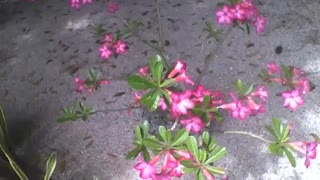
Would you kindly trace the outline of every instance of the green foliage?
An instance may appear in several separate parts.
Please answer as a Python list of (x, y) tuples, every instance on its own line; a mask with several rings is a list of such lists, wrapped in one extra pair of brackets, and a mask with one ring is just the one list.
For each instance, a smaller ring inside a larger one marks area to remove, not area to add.
[(246, 96), (250, 94), (251, 93), (252, 93), (254, 87), (255, 86), (251, 84), (245, 85), (243, 83), (239, 78), (238, 80), (236, 80), (234, 84), (237, 92), (239, 96)]
[(217, 41), (220, 41), (220, 37), (219, 36), (221, 35), (222, 31), (220, 30), (214, 29), (212, 24), (208, 22), (205, 22), (205, 30), (208, 32), (207, 39), (213, 38)]
[(132, 75), (128, 77), (128, 82), (129, 86), (135, 89), (140, 90), (146, 90), (146, 92), (142, 98), (140, 100), (141, 103), (148, 108), (149, 111), (154, 111), (157, 109), (159, 102), (161, 98), (164, 98), (165, 102), (169, 105), (171, 100), (169, 95), (165, 88), (168, 88), (173, 86), (176, 84), (173, 78), (165, 78), (166, 69), (164, 68), (163, 63), (163, 59), (160, 55), (156, 55), (150, 59), (149, 66), (150, 74), (149, 74), (145, 77), (138, 75)]
[[(29, 179), (24, 172), (15, 161), (11, 152), (9, 152), (9, 141), (7, 127), (5, 117), (2, 109), (0, 105), (0, 147), (2, 155), (7, 159), (2, 159), (1, 162), (5, 162), (7, 161), (10, 166), (16, 174), (21, 180), (29, 180)], [(49, 158), (47, 162), (47, 169), (44, 180), (49, 180), (54, 171), (54, 170), (56, 166), (56, 155), (54, 152)], [(8, 164), (3, 164), (6, 165)]]
[(204, 98), (203, 103), (200, 105), (196, 105), (192, 110), (193, 114), (201, 118), (204, 122), (208, 127), (210, 125), (211, 119), (210, 121), (211, 113), (215, 118), (216, 120), (221, 121), (222, 119), (221, 115), (219, 114), (218, 109), (214, 107), (210, 107), (211, 97), (209, 95), (205, 95)]
[(134, 149), (129, 152), (127, 156), (128, 159), (132, 159), (136, 158), (139, 153), (143, 153), (148, 154), (148, 158), (143, 157), (145, 161), (150, 161), (150, 156), (149, 151), (153, 152), (154, 157), (164, 151), (176, 150), (180, 150), (187, 151), (191, 153), (194, 159), (184, 160), (179, 161), (184, 167), (184, 173), (195, 173), (197, 178), (200, 178), (204, 177), (203, 170), (207, 171), (213, 176), (217, 174), (222, 175), (225, 173), (223, 169), (219, 167), (215, 167), (214, 164), (225, 156), (227, 152), (225, 147), (218, 146), (214, 138), (210, 136), (208, 132), (203, 132), (199, 138), (200, 144), (195, 137), (189, 135), (188, 131), (181, 129), (177, 132), (173, 132), (169, 130), (162, 126), (160, 126), (158, 132), (159, 132), (157, 136), (153, 136), (148, 133), (149, 124), (145, 122), (143, 125), (137, 127), (135, 131)]
[(281, 123), (280, 119), (276, 118), (273, 118), (272, 121), (272, 126), (266, 126), (266, 128), (273, 137), (275, 141), (269, 145), (269, 150), (271, 153), (281, 157), (281, 156), (286, 155), (286, 156), (289, 160), (292, 166), (295, 167), (296, 165), (296, 161), (293, 155), (292, 154), (291, 147), (285, 143), (289, 141), (290, 137), (289, 138), (290, 129), (289, 125), (285, 125)]
[(94, 114), (96, 113), (94, 109), (90, 107), (85, 106), (82, 102), (73, 102), (73, 104), (71, 106), (67, 107), (63, 107), (63, 114), (56, 120), (59, 122), (74, 121), (80, 118), (80, 119), (84, 120), (84, 121), (88, 119), (89, 116)]

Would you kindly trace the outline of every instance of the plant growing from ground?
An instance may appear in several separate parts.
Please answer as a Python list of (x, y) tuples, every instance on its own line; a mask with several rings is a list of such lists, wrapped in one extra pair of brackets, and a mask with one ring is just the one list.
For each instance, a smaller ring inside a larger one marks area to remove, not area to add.
[[(4, 113), (0, 105), (0, 145), (1, 153), (0, 164), (2, 168), (9, 172), (12, 171), (12, 173), (15, 173), (17, 177), (18, 177), (22, 180), (29, 180), (29, 179), (25, 173), (20, 167), (18, 163), (14, 160), (15, 155), (10, 144), (8, 133), (7, 124), (5, 118)], [(56, 166), (57, 156), (56, 158), (56, 153), (52, 153), (49, 157), (46, 164), (46, 172), (44, 178), (44, 180), (49, 180), (51, 177), (53, 173)]]
[[(134, 147), (127, 155), (127, 159), (138, 159), (134, 169), (138, 171), (142, 179), (168, 180), (174, 177), (180, 178), (187, 173), (193, 173), (198, 180), (207, 179), (212, 180), (219, 176), (227, 179), (227, 175), (222, 167), (217, 167), (215, 163), (227, 154), (226, 148), (218, 145), (207, 129), (212, 121), (223, 121), (222, 111), (230, 112), (231, 117), (245, 121), (251, 116), (256, 116), (266, 111), (267, 100), (270, 96), (267, 87), (270, 83), (277, 83), (286, 88), (281, 94), (284, 99), (283, 106), (293, 111), (304, 103), (302, 96), (312, 91), (312, 86), (305, 74), (302, 70), (294, 66), (278, 65), (272, 62), (267, 64), (267, 68), (259, 74), (263, 82), (256, 85), (238, 80), (234, 82), (235, 90), (228, 93), (221, 93), (224, 91), (211, 91), (201, 84), (201, 80), (215, 56), (221, 48), (224, 41), (236, 27), (250, 34), (252, 26), (258, 35), (264, 32), (267, 21), (266, 17), (260, 14), (257, 6), (255, 6), (253, 0), (230, 0), (218, 3), (218, 8), (216, 12), (216, 24), (227, 26), (227, 31), (215, 27), (209, 22), (205, 22), (205, 29), (208, 34), (207, 39), (211, 38), (216, 41), (216, 45), (210, 54), (205, 57), (203, 69), (194, 82), (186, 72), (188, 65), (178, 58), (174, 63), (167, 55), (162, 31), (159, 1), (155, 0), (159, 26), (159, 38), (152, 43), (144, 39), (136, 32), (142, 23), (132, 20), (125, 20), (118, 15), (119, 4), (108, 0), (107, 13), (116, 16), (124, 26), (124, 30), (119, 30), (113, 33), (103, 29), (102, 25), (96, 26), (96, 35), (99, 39), (100, 44), (97, 50), (102, 58), (111, 61), (121, 55), (128, 53), (128, 45), (125, 40), (132, 37), (136, 38), (157, 51), (158, 55), (151, 57), (148, 65), (141, 67), (137, 73), (128, 77), (128, 83), (130, 87), (136, 90), (133, 102), (129, 108), (146, 108), (150, 111), (163, 111), (170, 115), (167, 120), (174, 122), (171, 128), (160, 126), (156, 134), (149, 134), (149, 125), (146, 121), (135, 129)], [(306, 157), (305, 166), (309, 168), (311, 160), (316, 158), (316, 150), (319, 138), (314, 134), (315, 141), (311, 142), (301, 141), (290, 141), (291, 127), (282, 123), (279, 118), (273, 118), (271, 126), (265, 126), (271, 136), (272, 140), (245, 131), (226, 131), (225, 134), (247, 135), (267, 143), (269, 151), (276, 156), (286, 156), (293, 167), (297, 165), (293, 153), (298, 152)], [(96, 71), (90, 71), (87, 81), (75, 76), (76, 92), (93, 94), (102, 85), (113, 83), (109, 80), (101, 79)], [(81, 102), (76, 102), (69, 108), (63, 108), (64, 114), (59, 118), (59, 122), (74, 121), (80, 118), (86, 120), (90, 115), (103, 110), (95, 110), (86, 106)], [(92, 0), (70, 0), (71, 7), (79, 9), (81, 5), (92, 3)]]

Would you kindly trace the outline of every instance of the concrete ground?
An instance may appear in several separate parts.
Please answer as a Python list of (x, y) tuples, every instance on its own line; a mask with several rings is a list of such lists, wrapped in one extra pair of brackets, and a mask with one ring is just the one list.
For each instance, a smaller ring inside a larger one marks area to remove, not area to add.
[[(91, 5), (83, 6), (79, 11), (70, 9), (67, 0), (51, 1), (38, 0), (38, 2), (32, 3), (21, 1), (2, 4), (0, 19), (0, 102), (6, 114), (10, 131), (18, 153), (27, 168), (32, 169), (33, 179), (37, 179), (38, 173), (43, 172), (45, 160), (53, 150), (58, 152), (58, 165), (53, 179), (70, 180), (88, 180), (95, 176), (102, 180), (138, 180), (138, 172), (131, 170), (135, 162), (125, 160), (125, 154), (131, 148), (132, 130), (142, 119), (157, 120), (159, 116), (148, 116), (140, 110), (135, 110), (131, 116), (125, 111), (110, 111), (92, 116), (89, 121), (70, 122), (61, 124), (56, 122), (62, 107), (70, 104), (76, 97), (83, 98), (73, 90), (73, 70), (83, 77), (91, 67), (100, 69), (105, 78), (112, 80), (111, 84), (103, 87), (93, 96), (85, 96), (85, 103), (91, 105), (96, 109), (109, 111), (127, 107), (132, 98), (132, 92), (126, 82), (126, 77), (138, 67), (147, 63), (149, 57), (157, 53), (135, 38), (130, 39), (130, 48), (127, 54), (111, 60), (111, 63), (106, 63), (98, 56), (96, 40), (92, 36), (93, 30), (89, 24), (105, 24), (109, 32), (113, 32), (118, 28), (123, 28), (120, 22), (111, 15), (106, 15), (105, 1), (98, 1)], [(296, 66), (314, 74), (309, 77), (316, 85), (320, 83), (320, 32), (320, 0), (298, 0), (270, 1), (256, 1), (262, 14), (268, 17), (268, 23), (265, 34), (259, 36), (253, 33), (248, 35), (237, 29), (233, 30), (214, 61), (210, 65), (209, 70), (201, 82), (209, 89), (213, 90), (226, 88), (237, 78), (250, 82), (260, 82), (257, 75), (264, 66), (270, 60)], [(220, 144), (227, 147), (230, 154), (218, 164), (225, 167), (230, 180), (320, 180), (320, 158), (312, 161), (309, 170), (304, 167), (304, 158), (299, 156), (296, 168), (292, 168), (286, 158), (278, 158), (268, 153), (264, 144), (258, 140), (242, 136), (223, 135), (219, 132), (227, 130), (241, 130), (267, 136), (264, 126), (270, 123), (272, 117), (278, 117), (289, 123), (293, 123), (295, 128), (293, 134), (293, 140), (311, 140), (310, 133), (320, 133), (320, 112), (319, 87), (306, 96), (305, 104), (294, 113), (282, 107), (282, 98), (274, 96), (281, 89), (272, 87), (266, 113), (243, 122), (227, 118), (223, 123), (214, 125), (211, 131)], [(178, 57), (188, 63), (188, 71), (193, 77), (197, 76), (197, 68), (203, 68), (203, 59), (214, 46), (214, 42), (205, 42), (200, 46), (188, 48), (207, 36), (203, 30), (205, 21), (214, 22), (216, 0), (160, 0), (165, 39), (171, 42), (167, 50), (172, 61)], [(141, 37), (148, 40), (157, 39), (157, 21), (154, 1), (146, 0), (119, 0), (120, 8), (119, 14), (123, 17), (139, 20), (146, 26), (140, 33)], [(284, 48), (281, 54), (275, 54), (275, 48), (280, 45)], [(253, 43), (253, 47), (247, 48), (246, 43)], [(113, 96), (120, 92), (124, 92), (123, 96)], [(185, 179), (195, 179), (191, 177)]]

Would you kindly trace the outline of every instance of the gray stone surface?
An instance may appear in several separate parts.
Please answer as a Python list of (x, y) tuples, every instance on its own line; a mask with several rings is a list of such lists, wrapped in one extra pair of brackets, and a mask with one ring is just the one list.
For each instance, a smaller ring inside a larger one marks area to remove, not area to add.
[[(57, 170), (54, 175), (55, 179), (70, 180), (87, 180), (95, 176), (103, 180), (130, 180), (139, 179), (137, 172), (132, 170), (133, 163), (124, 159), (126, 152), (131, 148), (132, 130), (142, 119), (142, 110), (136, 110), (129, 116), (126, 111), (115, 111), (94, 115), (89, 121), (59, 124), (55, 121), (62, 107), (70, 104), (75, 97), (82, 98), (73, 89), (73, 77), (70, 73), (71, 67), (79, 66), (78, 74), (84, 76), (91, 67), (99, 68), (105, 77), (112, 80), (111, 84), (103, 87), (93, 96), (86, 96), (86, 103), (93, 105), (95, 109), (105, 110), (125, 108), (132, 99), (132, 92), (126, 83), (126, 77), (139, 66), (144, 65), (155, 52), (135, 38), (130, 39), (130, 48), (128, 53), (106, 63), (99, 57), (90, 24), (106, 24), (108, 31), (112, 32), (123, 26), (112, 16), (107, 14), (104, 0), (83, 7), (78, 11), (69, 8), (67, 0), (40, 1), (33, 3), (19, 1), (2, 4), (0, 23), (0, 101), (7, 116), (10, 132), (20, 156), (30, 163), (25, 165), (31, 169), (40, 168), (37, 172), (42, 172), (47, 157), (53, 151), (57, 151), (59, 160)], [(272, 1), (257, 1), (262, 14), (268, 17), (268, 24), (265, 34), (260, 36), (254, 34), (248, 35), (237, 29), (233, 30), (214, 61), (210, 64), (209, 71), (201, 81), (209, 90), (229, 89), (230, 83), (239, 78), (251, 82), (259, 82), (257, 75), (266, 63), (271, 60), (297, 66), (313, 74), (309, 77), (315, 84), (319, 84), (320, 58), (320, 23), (319, 0), (300, 0)], [(220, 144), (227, 147), (229, 155), (218, 164), (225, 167), (231, 180), (320, 180), (320, 158), (311, 162), (311, 166), (308, 170), (303, 166), (304, 159), (299, 155), (297, 168), (292, 168), (285, 158), (277, 158), (268, 153), (264, 144), (252, 138), (241, 136), (223, 135), (219, 132), (227, 130), (243, 130), (267, 136), (263, 126), (270, 123), (272, 117), (278, 117), (289, 123), (294, 123), (293, 140), (311, 139), (309, 133), (320, 133), (319, 87), (306, 96), (306, 103), (294, 113), (281, 106), (282, 101), (280, 97), (269, 98), (266, 114), (249, 118), (245, 123), (227, 118), (222, 124), (214, 124), (210, 130)], [(171, 42), (167, 49), (169, 57), (173, 60), (179, 57), (188, 63), (188, 72), (194, 77), (198, 75), (195, 69), (203, 67), (203, 59), (214, 46), (214, 42), (205, 42), (201, 46), (190, 48), (206, 36), (203, 30), (205, 21), (215, 22), (215, 0), (181, 0), (169, 1), (161, 0), (160, 6), (163, 17), (164, 37)], [(138, 19), (143, 22), (146, 28), (139, 33), (142, 37), (149, 40), (157, 38), (157, 24), (154, 1), (146, 0), (119, 1), (121, 7), (119, 14), (126, 18)], [(283, 46), (283, 51), (279, 56), (273, 51), (279, 45)], [(281, 90), (272, 86), (270, 95), (274, 95)], [(121, 97), (112, 97), (118, 92), (126, 92)], [(248, 42), (254, 43), (254, 47), (246, 48)], [(156, 117), (149, 120), (157, 121)], [(145, 16), (141, 14), (148, 11)]]

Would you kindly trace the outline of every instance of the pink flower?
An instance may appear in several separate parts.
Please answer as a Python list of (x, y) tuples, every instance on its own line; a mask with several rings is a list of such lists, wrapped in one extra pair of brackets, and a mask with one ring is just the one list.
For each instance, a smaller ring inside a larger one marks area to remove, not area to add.
[(299, 68), (295, 67), (293, 67), (293, 76), (300, 77), (300, 76), (304, 76), (305, 72)]
[(156, 174), (155, 178), (151, 179), (154, 180), (170, 180), (173, 179), (166, 174)]
[(314, 142), (310, 143), (307, 143), (306, 146), (306, 155), (305, 166), (308, 168), (310, 165), (310, 159), (315, 159), (316, 157), (317, 152), (316, 150), (318, 143), (319, 142)]
[(291, 91), (285, 92), (282, 93), (282, 97), (286, 98), (285, 99), (283, 105), (284, 107), (288, 107), (292, 110), (296, 110), (298, 106), (303, 104), (304, 102), (304, 101), (300, 95), (300, 92), (297, 90), (293, 90), (290, 92)]
[(251, 112), (249, 108), (245, 106), (244, 106), (242, 102), (238, 101), (237, 103), (236, 101), (236, 108), (233, 109), (231, 114), (233, 118), (240, 118), (241, 120), (245, 120), (250, 113)]
[(92, 3), (92, 0), (82, 0), (82, 3), (85, 4)]
[(237, 20), (241, 20), (245, 19), (246, 11), (247, 10), (243, 8), (240, 4), (236, 4), (233, 10), (235, 18), (239, 19)]
[(298, 91), (302, 94), (306, 94), (306, 93), (310, 92), (310, 84), (308, 79), (304, 78), (302, 78), (298, 79), (295, 83), (295, 86)]
[(114, 13), (119, 10), (119, 5), (117, 3), (113, 2), (109, 2), (109, 4), (107, 6), (107, 12), (112, 13)]
[(160, 106), (160, 109), (164, 111), (165, 110), (167, 109), (167, 105), (164, 100), (165, 99), (161, 98), (160, 99), (158, 106), (159, 108)]
[(109, 46), (110, 46), (114, 39), (112, 34), (111, 33), (107, 33), (109, 34), (106, 34), (103, 41), (105, 42), (103, 43), (105, 43)]
[(230, 111), (231, 111), (231, 116), (234, 118), (238, 118), (242, 120), (245, 120), (250, 113), (251, 112), (249, 108), (247, 107), (240, 101), (235, 97), (234, 93), (230, 93), (231, 97), (232, 97), (233, 101), (232, 103), (224, 104), (217, 107), (217, 108), (226, 109)]
[(281, 69), (280, 68), (277, 64), (273, 62), (269, 62), (267, 65), (268, 73), (271, 74), (277, 73), (281, 73)]
[(154, 164), (159, 160), (160, 156), (158, 155), (152, 158), (150, 162), (148, 163), (144, 161), (141, 159), (141, 155), (139, 155), (138, 159), (138, 163), (134, 166), (134, 170), (135, 169), (139, 171), (140, 171), (140, 178), (145, 179), (151, 178), (155, 178), (156, 174), (156, 168)]
[(253, 92), (249, 95), (252, 96), (258, 96), (262, 101), (266, 101), (266, 99), (268, 96), (268, 91), (267, 91), (265, 86), (259, 86), (256, 91)]
[(234, 13), (232, 13), (232, 8), (228, 7), (230, 6), (224, 5), (222, 9), (219, 9), (216, 13), (217, 20), (219, 24), (225, 24), (229, 25), (232, 24), (233, 20), (235, 17)]
[(110, 81), (106, 80), (100, 80), (99, 83), (101, 85), (106, 85), (110, 83)]
[(100, 54), (100, 55), (102, 58), (109, 59), (112, 53), (112, 51), (108, 48), (106, 44), (104, 44), (99, 48)]
[(265, 109), (264, 104), (258, 104), (251, 98), (253, 97), (248, 96), (250, 97), (247, 97), (246, 101), (248, 105), (249, 110), (250, 108), (251, 114), (249, 115), (254, 116), (260, 113), (264, 113), (265, 111)]
[(76, 8), (76, 9), (80, 8), (81, 5), (85, 4), (92, 3), (92, 0), (70, 0), (70, 5), (72, 8)]
[(215, 180), (215, 178), (208, 170), (203, 168), (202, 171), (204, 175), (206, 178), (206, 180)]
[(178, 178), (180, 178), (183, 174), (183, 170), (184, 166), (179, 163), (180, 164), (176, 167), (171, 169), (168, 173), (169, 176), (173, 177), (174, 176)]
[(182, 62), (183, 61), (178, 60), (175, 65), (175, 66), (171, 72), (169, 73), (168, 78), (171, 78), (175, 76), (179, 73), (185, 72), (186, 68), (186, 63)]
[(127, 45), (122, 40), (118, 40), (113, 46), (113, 47), (115, 50), (116, 54), (123, 54), (127, 51), (126, 50)]
[(145, 77), (145, 75), (146, 77), (149, 72), (149, 67), (147, 66), (143, 66), (145, 67), (141, 67), (138, 71), (140, 75)]
[(205, 89), (206, 88), (202, 85), (198, 85), (196, 89), (192, 91), (192, 95), (195, 96), (196, 99), (193, 101), (199, 102), (203, 102), (203, 97), (207, 95), (211, 95), (211, 92), (210, 91)]
[(305, 162), (305, 166), (308, 168), (310, 165), (310, 159), (315, 159), (317, 154), (316, 147), (317, 149), (318, 143), (317, 141), (313, 142), (291, 142), (287, 144), (291, 146), (295, 149), (295, 150), (301, 153), (306, 156)]
[(188, 90), (183, 93), (177, 94), (179, 93), (171, 93), (170, 97), (171, 97), (172, 102), (171, 109), (171, 114), (173, 118), (175, 118), (183, 114), (187, 114), (187, 110), (190, 109), (192, 109), (194, 106), (194, 102), (189, 99), (191, 95), (191, 91)]
[(191, 160), (193, 158), (191, 153), (187, 151), (177, 150), (173, 149), (172, 152), (179, 156), (179, 160)]
[(77, 92), (81, 93), (85, 91), (86, 90), (86, 86), (84, 81), (78, 77), (76, 77), (74, 78), (75, 86), (76, 86), (75, 89)]
[(202, 131), (205, 126), (205, 125), (201, 119), (199, 117), (195, 116), (193, 117), (192, 117), (188, 119), (180, 120), (180, 123), (184, 125), (184, 128), (188, 131), (198, 134), (201, 130)]
[(72, 8), (76, 8), (76, 9), (80, 8), (81, 4), (82, 4), (81, 0), (70, 0), (70, 5)]
[(174, 78), (175, 82), (178, 82), (183, 81), (187, 84), (194, 85), (194, 83), (191, 79), (189, 75), (188, 77), (185, 73), (186, 72), (181, 72), (178, 76)]
[(255, 27), (256, 33), (260, 33), (265, 31), (265, 27), (267, 22), (267, 19), (264, 17), (259, 15), (258, 17), (257, 15), (255, 22), (254, 20), (253, 24)]

